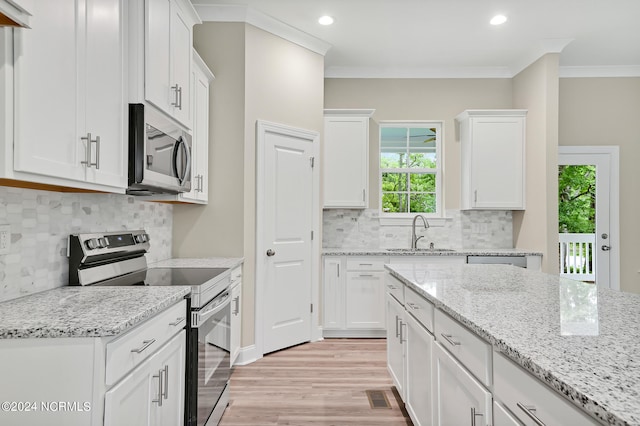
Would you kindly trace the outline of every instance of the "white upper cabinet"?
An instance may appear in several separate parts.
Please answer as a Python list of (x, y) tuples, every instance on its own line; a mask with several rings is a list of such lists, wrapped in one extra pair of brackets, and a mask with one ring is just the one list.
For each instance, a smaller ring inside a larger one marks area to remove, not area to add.
[(368, 204), (368, 184), (369, 176), (368, 172), (369, 154), (369, 119), (376, 110), (324, 109), (324, 154), (323, 159), (324, 167), (323, 171), (324, 179), (324, 208), (366, 208)]
[(525, 209), (525, 130), (526, 110), (467, 110), (457, 116), (456, 120), (459, 124), (459, 133), (461, 145), (461, 209), (484, 209), (521, 210)]
[[(14, 172), (47, 176), (85, 183), (77, 186), (118, 192), (124, 192), (127, 171), (125, 154), (126, 134), (125, 118), (126, 104), (124, 77), (124, 17), (122, 0), (62, 0), (53, 2), (43, 0), (34, 2), (31, 29), (16, 29), (14, 44), (14, 81), (15, 95)], [(65, 184), (65, 181), (25, 178), (42, 183)]]
[(209, 91), (210, 83), (215, 77), (195, 50), (193, 50), (192, 88), (193, 100), (193, 132), (192, 155), (193, 160), (192, 165), (192, 180), (191, 191), (187, 193), (178, 194), (178, 201), (193, 202), (203, 204), (208, 203), (208, 189), (209, 113)]
[(144, 36), (145, 44), (144, 90), (146, 100), (174, 118), (188, 128), (192, 128), (192, 119), (191, 85), (192, 29), (194, 24), (201, 22), (191, 3), (185, 0), (145, 0), (145, 32)]

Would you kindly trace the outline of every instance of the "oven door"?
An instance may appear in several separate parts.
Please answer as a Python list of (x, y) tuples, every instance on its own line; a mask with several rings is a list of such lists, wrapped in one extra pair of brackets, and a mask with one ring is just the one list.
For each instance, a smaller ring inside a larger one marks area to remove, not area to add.
[[(191, 423), (200, 426), (206, 424), (215, 408), (221, 413), (226, 405), (226, 401), (219, 401), (229, 381), (231, 372), (230, 359), (230, 339), (231, 299), (229, 291), (225, 290), (201, 309), (192, 313), (192, 327), (195, 341), (197, 333), (197, 343), (193, 342), (194, 350), (192, 364), (194, 368), (192, 377), (196, 380), (197, 388), (193, 389), (195, 398), (190, 405), (192, 410)], [(194, 423), (193, 414), (198, 418)], [(213, 424), (217, 424), (218, 420), (213, 420)]]

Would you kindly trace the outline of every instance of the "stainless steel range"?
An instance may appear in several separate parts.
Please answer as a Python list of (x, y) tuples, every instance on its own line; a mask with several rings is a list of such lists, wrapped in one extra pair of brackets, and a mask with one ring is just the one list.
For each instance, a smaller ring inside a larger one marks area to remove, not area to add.
[(150, 248), (149, 235), (143, 230), (117, 232), (76, 234), (70, 236), (68, 245), (69, 267), (69, 285), (116, 286), (148, 285), (153, 286), (191, 285), (190, 314), (186, 327), (187, 332), (186, 377), (185, 426), (217, 425), (229, 401), (230, 355), (230, 337), (231, 299), (229, 289), (231, 271), (227, 268), (148, 268), (145, 254)]

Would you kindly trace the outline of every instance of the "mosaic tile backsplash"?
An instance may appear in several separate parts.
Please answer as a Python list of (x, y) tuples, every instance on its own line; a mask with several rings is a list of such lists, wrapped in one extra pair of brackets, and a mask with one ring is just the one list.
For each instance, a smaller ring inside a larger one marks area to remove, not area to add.
[[(418, 243), (418, 247), (428, 247), (430, 242), (434, 243), (435, 247), (459, 249), (500, 249), (513, 248), (512, 211), (468, 211), (450, 210), (445, 212), (446, 220), (444, 226), (433, 226), (427, 229), (416, 227), (417, 235), (425, 235)], [(378, 209), (329, 209), (323, 211), (323, 248), (409, 248), (411, 243), (411, 226), (384, 226), (380, 224)]]
[(104, 232), (124, 230), (146, 229), (151, 237), (151, 247), (147, 257), (149, 263), (170, 258), (172, 245), (172, 206), (168, 204), (146, 202), (127, 195), (111, 194), (62, 193), (0, 186), (0, 225), (9, 224), (11, 233), (11, 245), (9, 254), (0, 255), (0, 301), (8, 300), (34, 293), (66, 285), (68, 280), (67, 238), (71, 233)]

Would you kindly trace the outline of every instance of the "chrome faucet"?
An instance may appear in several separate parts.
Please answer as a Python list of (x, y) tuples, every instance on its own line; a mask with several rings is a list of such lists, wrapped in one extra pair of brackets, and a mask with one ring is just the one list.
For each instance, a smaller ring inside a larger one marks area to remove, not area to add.
[(418, 218), (421, 218), (423, 222), (425, 230), (429, 228), (429, 226), (428, 222), (424, 216), (418, 214), (413, 218), (412, 225), (411, 245), (411, 249), (414, 250), (417, 248), (417, 241), (424, 236), (416, 236), (416, 222)]

